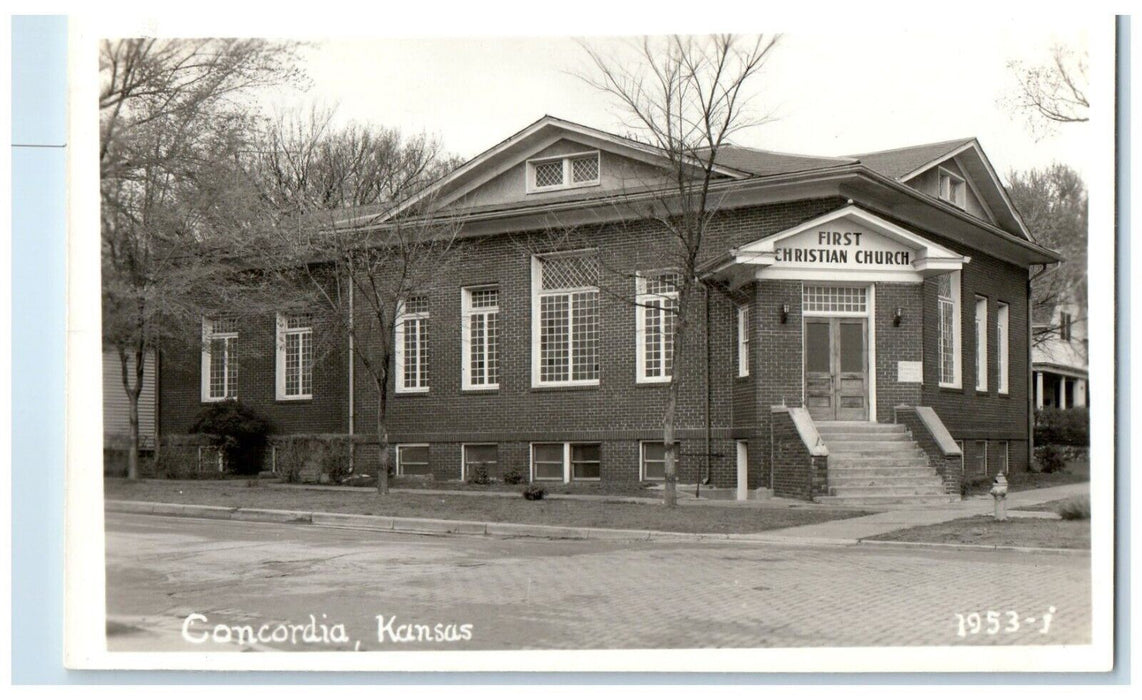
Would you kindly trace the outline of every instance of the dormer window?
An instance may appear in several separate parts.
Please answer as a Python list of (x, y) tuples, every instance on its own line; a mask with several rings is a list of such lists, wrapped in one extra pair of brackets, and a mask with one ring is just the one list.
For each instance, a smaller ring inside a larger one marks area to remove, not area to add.
[(966, 186), (965, 180), (952, 172), (943, 168), (939, 168), (939, 198), (960, 208), (965, 208)]
[(571, 154), (554, 158), (535, 159), (527, 162), (527, 191), (531, 193), (590, 186), (600, 184), (600, 155), (598, 151)]

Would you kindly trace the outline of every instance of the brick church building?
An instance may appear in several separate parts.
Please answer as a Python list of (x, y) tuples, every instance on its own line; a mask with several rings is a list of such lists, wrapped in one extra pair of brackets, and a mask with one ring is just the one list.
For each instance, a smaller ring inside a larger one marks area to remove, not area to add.
[[(840, 157), (800, 156), (727, 145), (718, 155), (711, 192), (718, 204), (704, 246), (705, 294), (699, 293), (692, 359), (679, 383), (679, 481), (746, 498), (765, 488), (778, 495), (837, 502), (939, 501), (957, 497), (964, 476), (1027, 469), (1030, 457), (1029, 272), (1059, 258), (1034, 242), (975, 138)], [(666, 158), (647, 144), (546, 116), (473, 159), (429, 188), (442, 216), (460, 217), (472, 262), (446, 287), (406, 301), (398, 326), (396, 367), (390, 392), (389, 427), (398, 475), (462, 481), (480, 466), (495, 477), (512, 468), (535, 482), (656, 482), (663, 478), (662, 416), (672, 369), (672, 277), (661, 256), (667, 233), (641, 206), (668, 184)], [(205, 319), (202, 355), (166, 356), (160, 364), (160, 431), (165, 437), (184, 433), (208, 402), (238, 398), (268, 416), (278, 434), (368, 435), (373, 397), (363, 372), (351, 372), (347, 351), (329, 353), (312, 363), (312, 331), (305, 317), (278, 316), (261, 324)], [(556, 229), (577, 231), (575, 246), (551, 247)]]

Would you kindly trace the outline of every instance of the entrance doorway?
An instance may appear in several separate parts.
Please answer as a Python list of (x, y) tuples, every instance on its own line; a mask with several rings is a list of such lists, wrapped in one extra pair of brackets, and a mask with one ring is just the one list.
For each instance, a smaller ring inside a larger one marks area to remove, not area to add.
[(838, 420), (863, 421), (869, 418), (868, 384), (868, 322), (867, 318), (842, 317), (805, 317), (804, 354), (805, 403), (812, 418), (818, 421), (831, 421)]

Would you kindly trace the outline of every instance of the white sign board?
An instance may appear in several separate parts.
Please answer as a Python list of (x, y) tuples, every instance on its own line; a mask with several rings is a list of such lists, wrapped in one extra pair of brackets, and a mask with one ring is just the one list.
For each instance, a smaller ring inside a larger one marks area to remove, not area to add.
[(898, 364), (898, 377), (897, 381), (900, 383), (923, 383), (923, 363), (920, 361), (900, 361)]
[(870, 269), (874, 270), (911, 269), (917, 251), (870, 229), (862, 223), (846, 217), (842, 217), (815, 228), (798, 233), (775, 244), (775, 266), (788, 266), (837, 267), (847, 269)]

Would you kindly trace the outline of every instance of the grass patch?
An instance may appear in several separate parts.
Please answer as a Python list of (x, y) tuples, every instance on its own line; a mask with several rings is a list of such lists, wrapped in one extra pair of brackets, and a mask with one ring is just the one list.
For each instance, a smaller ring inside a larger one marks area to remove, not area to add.
[[(1013, 472), (1007, 475), (1009, 493), (1063, 485), (1089, 482), (1088, 470), (1073, 471), (1069, 468), (1066, 470), (1052, 473), (1028, 471), (1024, 472)], [(964, 487), (962, 491), (962, 496), (984, 495), (988, 494), (992, 485), (994, 476), (965, 476)]]
[(1078, 473), (1068, 470), (1050, 473), (1029, 471), (1025, 472), (1014, 472), (1008, 475), (1009, 491), (1021, 491), (1070, 484), (1088, 482), (1089, 478), (1088, 473)]
[(522, 498), (456, 496), (409, 493), (399, 493), (380, 496), (369, 490), (319, 490), (290, 487), (247, 488), (242, 482), (227, 481), (185, 482), (162, 480), (129, 481), (121, 479), (105, 479), (104, 492), (107, 499), (144, 501), (234, 507), (241, 507), (404, 517), (436, 518), (485, 522), (508, 522), (567, 526), (714, 533), (750, 533), (866, 515), (865, 511), (781, 506), (733, 507), (710, 505), (688, 505), (671, 510), (652, 504), (558, 500), (528, 501)]
[(876, 536), (868, 539), (886, 541), (967, 544), (1075, 549), (1090, 549), (1090, 521), (1074, 521), (1025, 518), (996, 521), (990, 516), (976, 516), (933, 525), (916, 527)]

